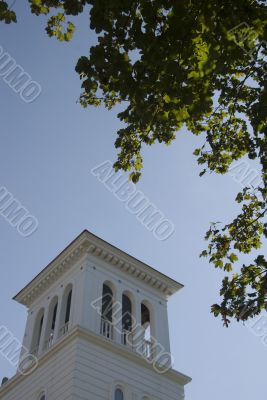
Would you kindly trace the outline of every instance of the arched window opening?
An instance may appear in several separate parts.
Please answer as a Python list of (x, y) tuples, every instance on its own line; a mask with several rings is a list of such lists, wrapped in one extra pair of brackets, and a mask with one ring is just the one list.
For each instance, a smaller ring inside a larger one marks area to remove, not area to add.
[(46, 397), (44, 393), (42, 393), (39, 398), (39, 400), (46, 400)]
[(142, 326), (146, 326), (150, 324), (150, 312), (147, 306), (143, 303), (141, 305), (141, 320)]
[(124, 400), (124, 396), (123, 391), (119, 388), (118, 387), (115, 391), (115, 400)]
[(101, 334), (107, 338), (109, 339), (113, 339), (113, 328), (112, 324), (113, 312), (113, 292), (110, 286), (109, 285), (104, 283), (103, 285), (102, 296), (102, 302), (101, 323)]
[(126, 345), (127, 344), (131, 344), (132, 338), (131, 331), (132, 333), (132, 319), (133, 321), (132, 314), (132, 304), (131, 300), (127, 294), (123, 294), (122, 297), (122, 344)]
[(38, 354), (40, 345), (41, 337), (43, 329), (44, 317), (44, 309), (41, 309), (38, 313), (36, 319), (34, 327), (33, 336), (31, 346), (31, 354), (36, 355)]
[(112, 322), (112, 316), (113, 296), (113, 292), (111, 288), (106, 284), (103, 285), (102, 300), (102, 318), (108, 321)]
[(141, 322), (143, 330), (143, 343), (142, 350), (145, 357), (150, 358), (152, 357), (152, 350), (151, 329), (151, 322), (150, 311), (147, 306), (143, 303), (141, 303)]
[(72, 305), (73, 290), (72, 283), (65, 288), (62, 299), (62, 305), (60, 313), (60, 325), (59, 336), (63, 336), (64, 335), (69, 331), (70, 321), (71, 321)]
[(39, 348), (41, 337), (43, 325), (44, 319), (44, 315), (42, 315), (39, 325), (38, 332), (37, 347)]
[(54, 297), (51, 302), (49, 307), (47, 323), (45, 338), (44, 350), (46, 350), (50, 348), (54, 343), (55, 337), (55, 327), (57, 318), (58, 302), (58, 297)]
[(51, 330), (54, 331), (55, 329), (56, 318), (57, 314), (58, 304), (57, 302), (56, 305), (54, 307), (52, 321)]
[(66, 312), (65, 317), (65, 324), (69, 323), (70, 317), (71, 304), (72, 298), (72, 290), (70, 290), (70, 291), (67, 298)]

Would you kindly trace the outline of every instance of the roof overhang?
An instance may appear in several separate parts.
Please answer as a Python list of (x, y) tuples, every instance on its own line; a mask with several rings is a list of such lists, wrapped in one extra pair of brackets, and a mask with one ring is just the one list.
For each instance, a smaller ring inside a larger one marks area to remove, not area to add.
[(62, 276), (73, 264), (86, 254), (91, 254), (98, 258), (103, 260), (119, 270), (121, 270), (155, 289), (168, 297), (181, 289), (183, 285), (156, 270), (150, 266), (140, 261), (98, 237), (87, 230), (85, 230), (73, 241), (52, 261), (27, 285), (14, 297), (14, 300), (28, 307), (32, 304), (32, 302), (44, 292), (51, 284)]

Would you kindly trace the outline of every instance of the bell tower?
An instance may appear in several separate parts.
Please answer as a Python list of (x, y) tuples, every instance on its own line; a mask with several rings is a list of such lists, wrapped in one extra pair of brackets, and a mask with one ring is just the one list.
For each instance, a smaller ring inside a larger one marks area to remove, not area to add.
[(192, 380), (185, 375), (174, 370), (170, 347), (167, 306), (168, 298), (182, 288), (182, 285), (85, 230), (22, 290), (15, 296), (15, 300), (27, 307), (28, 315), (19, 364), (16, 375), (0, 387), (0, 399), (5, 400), (157, 400), (184, 400), (184, 386)]

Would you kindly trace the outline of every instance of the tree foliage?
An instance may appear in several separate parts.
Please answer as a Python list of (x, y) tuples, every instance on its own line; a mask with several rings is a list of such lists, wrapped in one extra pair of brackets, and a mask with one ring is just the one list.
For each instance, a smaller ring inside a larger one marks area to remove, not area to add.
[(12, 22), (16, 22), (16, 16), (15, 12), (10, 9), (9, 6), (6, 1), (0, 0), (0, 21), (3, 21), (8, 24)]
[[(30, 0), (31, 10), (35, 15), (48, 14), (47, 34), (69, 42), (76, 28), (70, 18), (88, 10), (90, 17), (90, 28), (97, 34), (97, 43), (90, 48), (89, 55), (79, 58), (76, 69), (82, 81), (81, 106), (104, 106), (110, 109), (120, 102), (124, 110), (117, 115), (124, 125), (119, 131), (115, 145), (119, 152), (114, 168), (129, 171), (132, 181), (137, 182), (142, 173), (142, 147), (158, 142), (170, 145), (183, 126), (195, 135), (202, 135), (204, 144), (194, 152), (199, 164), (203, 166), (202, 175), (207, 172), (226, 173), (233, 162), (245, 156), (258, 160), (261, 167), (262, 182), (258, 187), (245, 189), (237, 195), (236, 201), (240, 206), (240, 212), (234, 220), (225, 226), (216, 223), (212, 224), (206, 236), (208, 247), (202, 252), (216, 268), (221, 268), (227, 272), (221, 288), (221, 303), (211, 306), (215, 316), (220, 315), (227, 326), (232, 316), (238, 320), (246, 320), (266, 309), (267, 291), (267, 261), (260, 253), (252, 264), (240, 265), (239, 256), (259, 249), (267, 235), (266, 205), (267, 185), (267, 12), (266, 2), (258, 0), (178, 0)], [(15, 17), (4, 1), (0, 1), (0, 18), (6, 22), (15, 21)]]

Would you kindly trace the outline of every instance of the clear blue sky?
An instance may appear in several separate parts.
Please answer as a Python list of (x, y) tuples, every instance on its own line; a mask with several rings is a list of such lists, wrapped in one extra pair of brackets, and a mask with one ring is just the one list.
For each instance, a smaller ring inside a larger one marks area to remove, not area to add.
[[(197, 256), (204, 247), (203, 237), (210, 221), (228, 221), (238, 210), (232, 201), (240, 187), (230, 176), (217, 177), (211, 175), (199, 179), (199, 170), (192, 152), (201, 141), (185, 131), (180, 133), (171, 147), (155, 146), (144, 151), (145, 165), (143, 177), (137, 187), (175, 223), (175, 233), (168, 241), (160, 242), (135, 219), (113, 195), (90, 174), (90, 169), (108, 159), (115, 160), (116, 154), (113, 144), (120, 125), (115, 113), (93, 108), (84, 110), (76, 103), (80, 90), (79, 78), (74, 70), (78, 57), (87, 53), (94, 36), (88, 29), (88, 16), (80, 18), (77, 32), (72, 42), (67, 45), (48, 38), (44, 30), (45, 19), (32, 16), (29, 11), (27, 2), (17, 1), (14, 7), (18, 14), (18, 24), (6, 26), (0, 23), (0, 45), (42, 86), (42, 93), (34, 103), (26, 104), (0, 79), (1, 138), (0, 143), (0, 186), (5, 185), (39, 221), (39, 227), (36, 233), (28, 238), (22, 238), (0, 215), (0, 263), (1, 267), (0, 296), (0, 325), (5, 325), (20, 339), (23, 334), (27, 310), (10, 299), (72, 240), (85, 228), (127, 252), (185, 284), (185, 288), (169, 301), (169, 314), (172, 349), (175, 361), (175, 368), (191, 376), (194, 380), (187, 387), (186, 398), (193, 400), (257, 399), (262, 400), (266, 398), (266, 367), (267, 349), (247, 327), (233, 323), (229, 329), (223, 328), (221, 322), (210, 314), (210, 305), (217, 301), (222, 274)], [(11, 376), (14, 372), (6, 360), (0, 356), (0, 376)]]

